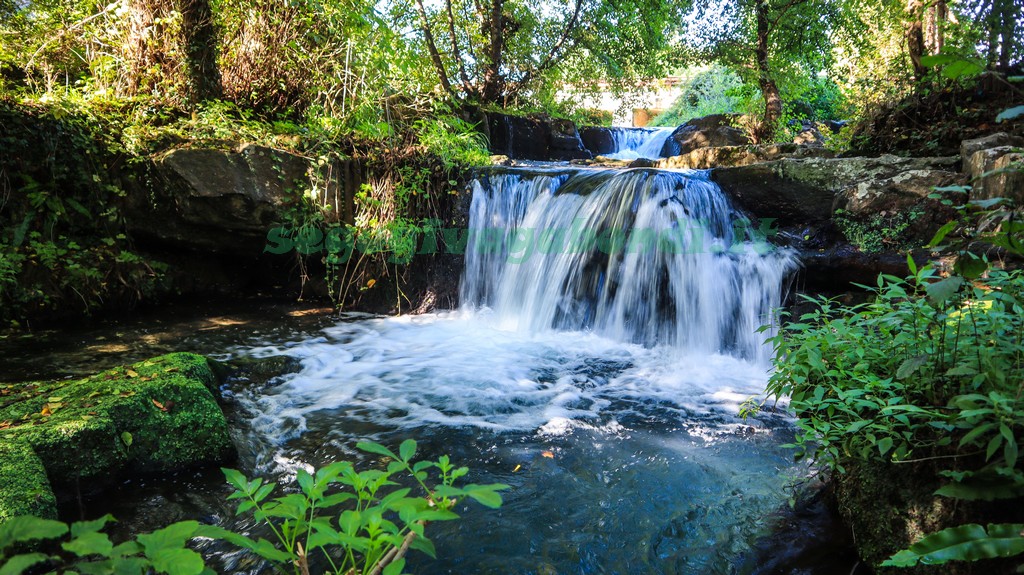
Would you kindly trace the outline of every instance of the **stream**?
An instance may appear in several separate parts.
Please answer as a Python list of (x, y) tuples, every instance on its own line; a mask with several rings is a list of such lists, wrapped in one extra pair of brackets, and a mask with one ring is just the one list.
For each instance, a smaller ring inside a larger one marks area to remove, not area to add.
[[(475, 180), (461, 309), (418, 316), (388, 317), (331, 313), (298, 304), (237, 301), (212, 309), (201, 306), (162, 310), (155, 316), (0, 341), (10, 379), (76, 376), (169, 351), (193, 351), (243, 366), (222, 388), (242, 471), (291, 485), (296, 471), (347, 458), (367, 467), (380, 463), (353, 447), (366, 439), (394, 447), (408, 437), (419, 441), (421, 457), (435, 459), (444, 453), (471, 470), (466, 482), (510, 484), (498, 511), (467, 502), (458, 511), (464, 519), (429, 526), (439, 559), (411, 554), (408, 570), (415, 573), (620, 574), (848, 573), (852, 564), (827, 517), (803, 532), (788, 504), (813, 471), (781, 446), (794, 438), (792, 420), (771, 409), (745, 420), (738, 416), (743, 401), (763, 394), (771, 355), (756, 328), (770, 323), (797, 263), (791, 253), (767, 246), (704, 173), (661, 170), (589, 170), (558, 167), (484, 171)], [(220, 471), (202, 469), (166, 478), (135, 478), (98, 497), (65, 503), (64, 515), (114, 513), (121, 532), (153, 529), (170, 521), (192, 517), (246, 531), (254, 525), (234, 516)], [(218, 544), (206, 548), (212, 567), (223, 572), (267, 573), (260, 562)], [(763, 566), (788, 553), (794, 557), (772, 571)]]

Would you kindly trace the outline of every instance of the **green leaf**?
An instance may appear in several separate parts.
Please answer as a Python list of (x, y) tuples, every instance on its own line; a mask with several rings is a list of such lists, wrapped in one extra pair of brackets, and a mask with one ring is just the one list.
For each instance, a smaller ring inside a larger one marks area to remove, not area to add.
[(76, 522), (71, 525), (70, 533), (73, 538), (78, 537), (84, 534), (97, 532), (101, 529), (108, 523), (116, 521), (112, 515), (108, 514), (100, 518), (90, 521)]
[(399, 454), (403, 462), (408, 462), (414, 456), (417, 449), (417, 444), (415, 440), (411, 439), (407, 439), (400, 444)]
[(149, 557), (152, 561), (154, 570), (161, 573), (165, 573), (169, 575), (199, 575), (203, 572), (205, 565), (202, 556), (192, 550), (191, 549), (163, 549)]
[(184, 521), (172, 524), (164, 528), (148, 534), (138, 535), (137, 540), (145, 550), (146, 555), (152, 558), (160, 551), (172, 549), (183, 549), (186, 542), (198, 531), (199, 525), (198, 521)]
[(510, 486), (501, 484), (481, 485), (470, 484), (465, 486), (464, 490), (468, 496), (485, 506), (491, 508), (499, 508), (502, 504), (502, 498), (500, 494), (495, 491), (506, 489)]
[(40, 539), (53, 539), (65, 535), (68, 531), (68, 526), (62, 522), (27, 516), (18, 516), (7, 520), (0, 525), (0, 551), (12, 544)]
[(957, 276), (952, 276), (930, 284), (926, 288), (927, 295), (931, 303), (936, 306), (944, 302), (956, 294), (964, 282), (964, 278)]
[(942, 70), (941, 75), (952, 80), (974, 77), (985, 71), (985, 66), (984, 62), (974, 59), (960, 59), (946, 65)]
[(424, 553), (432, 558), (436, 559), (437, 557), (435, 546), (431, 540), (422, 536), (416, 536), (409, 547)]
[[(952, 232), (957, 226), (957, 221), (950, 221), (939, 228), (929, 243), (924, 247), (934, 247), (940, 244), (950, 232)], [(908, 253), (908, 258), (910, 257)]]
[(297, 471), (296, 478), (297, 482), (304, 493), (311, 494), (314, 481), (313, 477), (304, 469), (300, 469)]
[(952, 560), (974, 561), (1002, 557), (1010, 557), (1024, 552), (1024, 524), (990, 524), (987, 529), (979, 524), (969, 524), (943, 530), (928, 536), (914, 544), (909, 549), (901, 551), (882, 563), (883, 566), (908, 567), (921, 563), (931, 565), (942, 564)]
[(985, 199), (981, 200), (972, 200), (968, 202), (971, 205), (983, 209), (987, 209), (1006, 202), (1007, 200), (1001, 197), (996, 197), (994, 198)]
[(846, 431), (848, 433), (855, 433), (859, 431), (863, 428), (872, 423), (872, 421), (868, 420), (859, 420), (847, 426)]
[(901, 364), (897, 371), (896, 378), (900, 380), (906, 379), (912, 375), (921, 367), (927, 364), (929, 359), (929, 355), (919, 355), (910, 358), (901, 363)]
[(382, 571), (382, 575), (401, 575), (403, 569), (405, 565), (405, 558), (400, 558), (393, 561), (386, 566)]
[(975, 279), (981, 276), (989, 267), (988, 263), (982, 258), (970, 252), (966, 252), (957, 257), (954, 267), (955, 272), (968, 279)]
[(87, 532), (72, 540), (62, 544), (62, 548), (80, 557), (91, 555), (100, 555), (105, 557), (109, 557), (114, 546), (106, 534), (97, 532)]
[(883, 456), (890, 451), (893, 445), (893, 440), (889, 437), (884, 437), (877, 442), (877, 446), (880, 454)]
[(1000, 113), (996, 118), (996, 122), (1001, 122), (1015, 119), (1021, 116), (1024, 116), (1024, 105), (1007, 109)]
[(355, 446), (359, 449), (363, 451), (389, 457), (393, 459), (399, 459), (394, 453), (384, 446), (374, 442), (360, 442)]
[(907, 253), (907, 262), (908, 268), (912, 275), (916, 276), (918, 271), (917, 265), (916, 264), (911, 253)]
[(233, 469), (221, 468), (222, 471), (228, 483), (240, 491), (246, 492), (248, 481), (244, 474), (239, 471)]
[(960, 480), (941, 487), (935, 493), (941, 496), (970, 501), (992, 501), (1002, 499), (1013, 499), (1020, 496), (1023, 485), (1018, 478), (1004, 476), (989, 470), (974, 472)]
[(0, 567), (0, 575), (20, 575), (33, 566), (48, 560), (50, 556), (40, 553), (30, 553), (32, 554), (17, 555), (6, 560)]

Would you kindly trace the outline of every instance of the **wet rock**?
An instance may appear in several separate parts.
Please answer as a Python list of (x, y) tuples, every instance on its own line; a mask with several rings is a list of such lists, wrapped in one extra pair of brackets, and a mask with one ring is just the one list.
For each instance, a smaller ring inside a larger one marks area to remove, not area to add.
[(848, 125), (848, 121), (844, 120), (826, 120), (824, 123), (829, 130), (831, 134), (838, 134), (842, 129)]
[(549, 123), (551, 130), (549, 146), (551, 160), (568, 160), (592, 157), (592, 153), (585, 147), (574, 123), (570, 120), (550, 119)]
[(574, 123), (568, 120), (559, 120), (540, 115), (534, 116), (514, 116), (500, 113), (488, 112), (485, 116), (490, 150), (493, 154), (504, 155), (514, 160), (565, 161), (576, 159), (588, 159), (593, 156), (584, 146)]
[(867, 569), (857, 570), (858, 560), (849, 531), (845, 529), (835, 511), (833, 494), (826, 484), (815, 482), (802, 488), (794, 497), (792, 507), (781, 509), (771, 518), (772, 533), (759, 539), (740, 561), (736, 571), (753, 575), (823, 575), (867, 573)]
[(698, 148), (745, 145), (751, 143), (746, 132), (733, 126), (738, 119), (738, 115), (716, 114), (690, 120), (677, 128), (665, 142), (661, 155), (665, 157), (677, 156), (686, 154)]
[(616, 152), (616, 145), (613, 133), (613, 129), (604, 127), (594, 126), (584, 126), (579, 129), (579, 133), (583, 146), (595, 156), (612, 153)]
[(818, 129), (817, 127), (812, 126), (805, 128), (794, 137), (793, 143), (810, 147), (823, 148), (826, 140), (822, 133)]

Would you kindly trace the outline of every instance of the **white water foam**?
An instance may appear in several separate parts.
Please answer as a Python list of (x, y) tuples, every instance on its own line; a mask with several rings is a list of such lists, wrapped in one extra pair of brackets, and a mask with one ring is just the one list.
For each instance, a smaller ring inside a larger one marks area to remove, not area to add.
[(577, 423), (614, 432), (617, 418), (656, 414), (676, 426), (710, 418), (734, 421), (740, 401), (763, 390), (764, 370), (755, 364), (723, 355), (690, 355), (668, 346), (648, 348), (583, 332), (527, 334), (500, 329), (486, 313), (455, 312), (420, 316), (344, 322), (325, 331), (326, 338), (279, 350), (300, 360), (304, 369), (254, 400), (256, 416), (251, 423), (259, 433), (281, 444), (305, 432), (310, 415), (340, 409), (359, 419), (390, 428), (415, 428), (423, 426), (473, 427), (496, 431), (565, 431)]

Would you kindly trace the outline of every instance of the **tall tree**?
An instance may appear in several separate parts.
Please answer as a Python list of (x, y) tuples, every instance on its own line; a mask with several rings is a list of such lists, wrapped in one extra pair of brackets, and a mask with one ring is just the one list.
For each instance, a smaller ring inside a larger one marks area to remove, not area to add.
[(784, 71), (812, 76), (827, 67), (831, 58), (830, 32), (837, 25), (839, 12), (835, 3), (828, 0), (738, 0), (734, 2), (720, 1), (698, 4), (686, 20), (692, 23), (688, 35), (691, 49), (696, 58), (724, 64), (738, 71), (743, 79), (758, 86), (763, 102), (763, 114), (754, 132), (755, 140), (771, 139), (783, 114), (783, 104), (778, 78)]
[[(666, 0), (569, 0), (565, 5), (553, 1), (531, 2), (523, 0), (442, 0), (438, 2), (410, 0), (406, 14), (410, 15), (443, 90), (453, 97), (487, 103), (505, 104), (536, 85), (539, 80), (571, 58), (577, 67), (588, 68), (581, 60), (606, 63), (606, 68), (634, 68), (622, 65), (624, 60), (641, 61), (660, 51), (668, 28), (665, 16), (679, 4)], [(638, 36), (635, 24), (647, 18), (649, 22)], [(601, 38), (606, 42), (602, 48), (594, 38)]]

